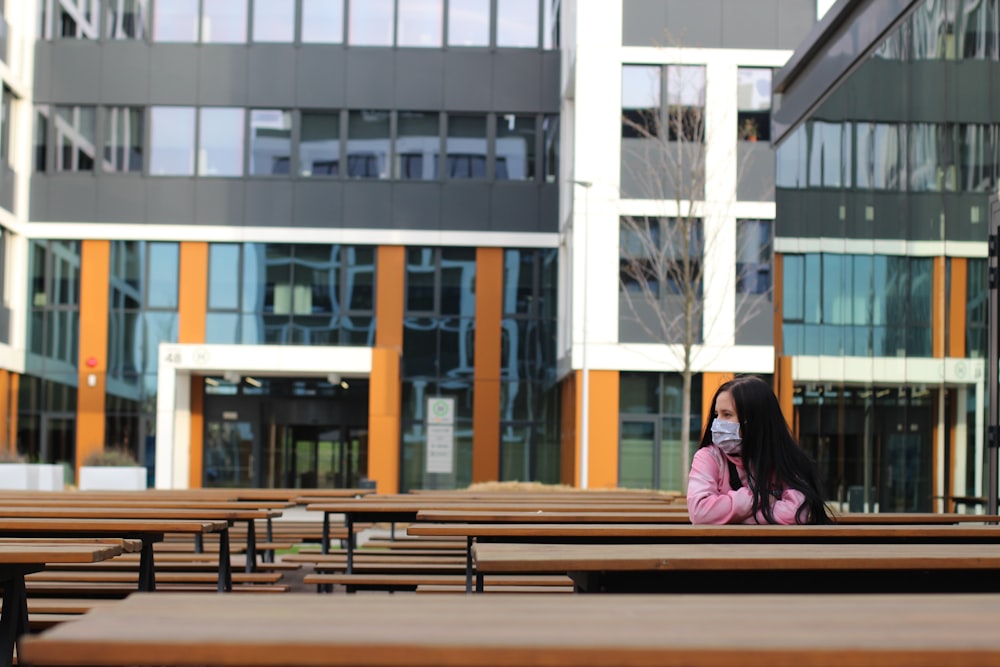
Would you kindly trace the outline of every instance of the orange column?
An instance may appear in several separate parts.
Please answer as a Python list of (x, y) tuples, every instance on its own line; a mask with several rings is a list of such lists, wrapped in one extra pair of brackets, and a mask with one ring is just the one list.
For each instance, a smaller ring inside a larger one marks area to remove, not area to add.
[(19, 386), (20, 374), (9, 371), (9, 399), (6, 404), (8, 411), (7, 437), (10, 444), (11, 449), (16, 449), (18, 426), (19, 394)]
[(76, 471), (90, 453), (103, 450), (105, 435), (105, 416), (110, 259), (110, 242), (106, 240), (86, 240), (82, 242), (80, 285), (80, 320), (78, 358), (78, 393), (76, 423)]
[(473, 459), (472, 482), (495, 481), (499, 479), (500, 451), (501, 351), (501, 330), (503, 291), (503, 250), (499, 248), (478, 248), (477, 253), (476, 280), (475, 288), (476, 300), (476, 319), (474, 337), (473, 440)]
[(370, 379), (369, 414), (368, 477), (376, 481), (377, 493), (395, 493), (399, 491), (400, 448), (401, 374), (400, 359), (402, 350), (405, 276), (405, 248), (397, 246), (383, 246), (378, 249), (376, 274), (376, 335)]
[(8, 437), (9, 430), (10, 400), (10, 372), (5, 369), (0, 369), (0, 452), (16, 452), (16, 447), (15, 440)]
[(566, 485), (573, 486), (577, 485), (579, 459), (576, 446), (579, 436), (579, 430), (577, 426), (579, 410), (579, 388), (578, 373), (571, 373), (566, 376), (561, 383), (560, 438), (560, 482)]
[[(704, 431), (704, 426), (709, 423), (712, 417), (710, 414), (712, 400), (716, 392), (721, 385), (731, 380), (735, 377), (733, 373), (718, 373), (704, 372), (702, 376), (702, 431)], [(693, 447), (698, 445), (694, 442)]]
[[(966, 354), (966, 337), (968, 294), (968, 260), (964, 258), (951, 258), (951, 267), (950, 292), (948, 296), (948, 306), (947, 321), (939, 326), (947, 326), (949, 331), (947, 357), (964, 358)], [(938, 327), (940, 323), (935, 322), (934, 327)]]
[[(182, 242), (180, 246), (179, 269), (179, 304), (178, 343), (205, 343), (208, 284), (208, 267), (209, 245), (204, 242)], [(203, 471), (204, 420), (204, 384), (201, 376), (190, 376), (190, 431), (189, 436), (190, 448), (189, 485), (191, 489), (202, 487)]]
[(618, 486), (618, 460), (620, 385), (618, 371), (591, 371), (590, 374), (588, 424), (589, 422), (588, 445), (588, 488), (614, 488)]

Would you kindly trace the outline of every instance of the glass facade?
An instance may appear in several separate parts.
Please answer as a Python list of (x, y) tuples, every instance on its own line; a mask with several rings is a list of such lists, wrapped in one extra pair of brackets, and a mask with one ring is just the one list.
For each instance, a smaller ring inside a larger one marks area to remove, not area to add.
[[(829, 497), (853, 508), (886, 511), (928, 511), (954, 495), (976, 495), (984, 466), (975, 451), (976, 414), (975, 405), (974, 360), (984, 358), (986, 342), (985, 262), (989, 197), (1000, 175), (1000, 126), (995, 121), (999, 109), (985, 82), (1000, 80), (1000, 54), (997, 47), (998, 0), (945, 0), (917, 3), (846, 78), (779, 143), (777, 151), (775, 236), (783, 270), (779, 356), (845, 359), (836, 373), (795, 382), (795, 421), (800, 440), (818, 458)], [(935, 455), (935, 432), (945, 432), (946, 451)], [(946, 358), (959, 370), (949, 381), (942, 370)], [(882, 367), (896, 369), (890, 378), (878, 379)], [(935, 481), (936, 471), (943, 471), (944, 487)]]

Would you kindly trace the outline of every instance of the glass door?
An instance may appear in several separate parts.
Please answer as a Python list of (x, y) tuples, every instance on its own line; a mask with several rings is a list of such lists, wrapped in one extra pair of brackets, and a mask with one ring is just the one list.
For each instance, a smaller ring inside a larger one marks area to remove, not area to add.
[(203, 461), (203, 486), (208, 487), (254, 487), (258, 485), (258, 477), (255, 473), (255, 448), (255, 439), (254, 425), (250, 422), (221, 420), (219, 421), (206, 421)]
[(621, 424), (621, 438), (619, 452), (619, 486), (625, 488), (653, 489), (658, 487), (660, 474), (659, 455), (660, 425), (657, 419), (652, 416), (648, 418), (636, 417), (623, 418)]

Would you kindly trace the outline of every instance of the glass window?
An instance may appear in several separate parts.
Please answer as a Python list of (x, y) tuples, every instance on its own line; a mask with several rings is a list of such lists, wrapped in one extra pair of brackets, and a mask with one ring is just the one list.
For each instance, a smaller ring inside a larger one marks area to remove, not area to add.
[(770, 292), (771, 284), (772, 238), (773, 221), (763, 220), (737, 220), (737, 260), (736, 265), (738, 294), (766, 294)]
[(388, 111), (363, 110), (350, 112), (348, 117), (347, 176), (352, 178), (381, 179), (388, 179), (388, 159), (390, 139), (390, 115)]
[(339, 176), (340, 146), (340, 112), (303, 112), (301, 116), (301, 135), (299, 151), (299, 168), (301, 176)]
[(850, 124), (820, 122), (811, 122), (811, 135), (809, 143), (809, 185), (815, 187), (841, 187), (850, 186), (851, 144), (850, 132), (851, 128)]
[(55, 12), (58, 22), (56, 33), (60, 38), (91, 39), (97, 40), (99, 27), (98, 18), (98, 0), (55, 0)]
[(542, 119), (543, 143), (544, 175), (545, 182), (552, 183), (557, 181), (559, 162), (559, 117), (548, 115)]
[(770, 141), (770, 129), (771, 90), (772, 70), (767, 68), (738, 68), (737, 74), (738, 120), (738, 136), (741, 141)]
[(539, 35), (539, 0), (497, 0), (496, 46), (501, 47), (520, 47), (537, 48)]
[(179, 275), (179, 244), (174, 242), (149, 242), (148, 294), (146, 302), (151, 309), (176, 309), (178, 305)]
[(239, 272), (241, 249), (238, 244), (211, 243), (209, 247), (208, 301), (207, 306), (209, 310), (238, 310), (240, 298)]
[(149, 11), (149, 0), (105, 0), (105, 35), (107, 39), (116, 40), (144, 40), (148, 34)]
[(290, 171), (291, 139), (291, 113), (283, 110), (270, 110), (252, 109), (250, 113), (250, 175), (288, 175)]
[(782, 289), (783, 317), (784, 321), (802, 322), (804, 318), (804, 300), (805, 288), (804, 259), (802, 255), (783, 255), (783, 284)]
[(150, 118), (150, 175), (192, 175), (194, 171), (195, 139), (195, 109), (190, 107), (152, 107)]
[(486, 115), (450, 115), (448, 119), (448, 127), (446, 145), (446, 178), (455, 179), (486, 179), (487, 144), (486, 137)]
[(5, 164), (11, 164), (11, 152), (10, 148), (11, 126), (12, 117), (11, 112), (14, 97), (12, 91), (6, 86), (0, 86), (0, 95), (3, 95), (0, 99), (0, 160)]
[(143, 167), (143, 146), (144, 138), (143, 109), (130, 107), (108, 107), (105, 112), (104, 161), (103, 165), (106, 172), (140, 172)]
[(34, 163), (35, 171), (40, 172), (45, 172), (47, 168), (48, 130), (49, 124), (49, 112), (48, 107), (44, 105), (36, 106), (34, 134)]
[(253, 42), (285, 42), (289, 43), (294, 41), (295, 17), (295, 0), (254, 0), (253, 9)]
[(395, 147), (395, 162), (392, 177), (400, 179), (430, 180), (438, 177), (438, 159), (440, 152), (439, 114), (435, 112), (413, 112), (399, 111), (397, 118), (397, 135)]
[(393, 0), (350, 0), (348, 16), (348, 44), (362, 46), (393, 46), (394, 16)]
[(699, 142), (704, 141), (704, 123), (705, 89), (706, 83), (705, 66), (684, 66), (672, 65), (667, 67), (667, 93), (669, 137), (671, 141), (684, 141)]
[(198, 38), (198, 22), (199, 0), (171, 0), (167, 2), (154, 2), (153, 35), (154, 41), (163, 42), (196, 42)]
[(217, 108), (208, 107), (200, 109), (198, 164), (198, 174), (202, 176), (239, 176), (243, 174), (244, 128), (244, 110), (239, 108)]
[(963, 192), (989, 192), (993, 190), (999, 168), (997, 150), (1000, 145), (998, 138), (998, 125), (967, 124), (958, 126), (960, 185)]
[(338, 44), (343, 42), (343, 23), (344, 15), (343, 0), (302, 0), (301, 39), (302, 43), (331, 43)]
[(489, 46), (490, 34), (490, 0), (450, 0), (448, 4), (448, 46)]
[(93, 171), (96, 154), (95, 138), (96, 124), (96, 107), (88, 106), (56, 106), (55, 127), (57, 152), (56, 157), (56, 171)]
[(442, 43), (443, 17), (443, 0), (398, 0), (398, 24), (396, 45), (406, 47), (440, 47)]
[(623, 65), (622, 70), (622, 138), (633, 138), (655, 137), (659, 133), (660, 123), (659, 118), (661, 102), (661, 70), (660, 66), (636, 65)]
[(202, 0), (201, 40), (205, 43), (245, 43), (247, 38), (247, 0)]
[(534, 116), (520, 116), (513, 114), (502, 114), (497, 116), (495, 163), (495, 179), (500, 180), (533, 180), (535, 176), (535, 143), (536, 133)]

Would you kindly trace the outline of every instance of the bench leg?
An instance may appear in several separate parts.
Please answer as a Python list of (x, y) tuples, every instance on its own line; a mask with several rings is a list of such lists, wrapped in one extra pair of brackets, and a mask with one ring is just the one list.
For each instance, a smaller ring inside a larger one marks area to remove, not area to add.
[(245, 572), (249, 573), (256, 571), (257, 562), (256, 535), (254, 519), (248, 520), (245, 568)]
[(152, 540), (146, 539), (142, 539), (138, 579), (138, 590), (142, 592), (149, 592), (154, 591), (156, 587), (155, 580), (155, 574), (154, 551)]
[(10, 667), (13, 663), (14, 648), (20, 636), (26, 632), (28, 627), (28, 616), (24, 576), (23, 572), (12, 576), (4, 582), (3, 608), (0, 612), (0, 640), (2, 644), (0, 648), (0, 667)]
[(472, 593), (473, 585), (473, 566), (472, 557), (473, 537), (468, 535), (467, 540), (466, 567), (466, 593)]
[(231, 561), (230, 544), (228, 528), (224, 528), (220, 533), (219, 546), (220, 550), (219, 555), (219, 561), (218, 592), (232, 592), (232, 568)]

